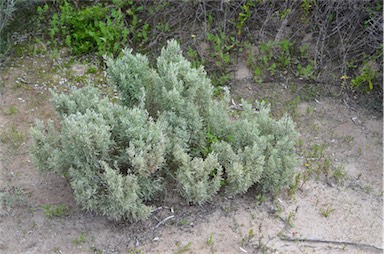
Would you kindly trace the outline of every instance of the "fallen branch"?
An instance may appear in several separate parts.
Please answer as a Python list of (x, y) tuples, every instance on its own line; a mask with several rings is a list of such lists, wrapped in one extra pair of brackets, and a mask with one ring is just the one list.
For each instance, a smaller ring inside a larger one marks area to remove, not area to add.
[(156, 228), (157, 228), (162, 224), (168, 220), (173, 218), (176, 216), (172, 215), (170, 216), (169, 216), (164, 219), (158, 223), (155, 227)]
[(322, 243), (337, 244), (348, 245), (357, 247), (362, 248), (370, 248), (379, 251), (383, 252), (383, 249), (375, 246), (373, 245), (357, 243), (353, 242), (343, 241), (323, 240), (321, 239), (301, 238), (294, 238), (279, 236), (280, 239), (284, 241), (299, 242), (307, 242)]

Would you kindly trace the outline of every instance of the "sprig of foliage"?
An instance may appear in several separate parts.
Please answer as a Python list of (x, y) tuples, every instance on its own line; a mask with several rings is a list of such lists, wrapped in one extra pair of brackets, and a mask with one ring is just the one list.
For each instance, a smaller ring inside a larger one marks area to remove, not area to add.
[(372, 91), (374, 89), (373, 82), (375, 80), (376, 74), (369, 66), (365, 66), (362, 70), (361, 74), (357, 76), (351, 80), (351, 86), (354, 88), (358, 89), (359, 91), (366, 92)]

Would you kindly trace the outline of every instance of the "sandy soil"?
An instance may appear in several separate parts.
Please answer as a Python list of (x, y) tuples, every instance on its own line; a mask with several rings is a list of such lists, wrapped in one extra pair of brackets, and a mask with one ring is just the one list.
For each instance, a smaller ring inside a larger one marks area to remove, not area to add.
[[(102, 217), (81, 211), (74, 200), (69, 186), (66, 180), (54, 174), (37, 172), (33, 166), (28, 150), (29, 143), (28, 130), (35, 119), (54, 117), (48, 98), (47, 87), (60, 84), (62, 75), (71, 68), (42, 76), (42, 71), (52, 69), (53, 61), (44, 57), (8, 58), (1, 70), (0, 79), (0, 134), (3, 141), (0, 145), (0, 193), (3, 199), (14, 201), (9, 207), (3, 202), (0, 212), (0, 253), (315, 253), (382, 253), (383, 243), (383, 121), (381, 116), (349, 104), (340, 98), (318, 97), (296, 103), (291, 112), (301, 134), (302, 145), (299, 149), (302, 156), (298, 170), (304, 177), (298, 182), (298, 189), (294, 195), (284, 194), (272, 200), (268, 198), (260, 204), (253, 190), (244, 195), (228, 199), (219, 196), (214, 203), (202, 206), (189, 206), (176, 196), (170, 195), (158, 208), (148, 221), (134, 224), (111, 222)], [(236, 95), (254, 99), (268, 96), (275, 98), (286, 98), (279, 104), (283, 108), (295, 95), (290, 92), (289, 84), (274, 84), (259, 86), (252, 82), (249, 71), (244, 64), (239, 64), (233, 87)], [(64, 205), (67, 209), (59, 216), (50, 216), (44, 205)], [(20, 133), (22, 137), (15, 145), (12, 139), (5, 141), (6, 133)], [(320, 173), (308, 174), (309, 168), (320, 169)], [(17, 200), (17, 189), (22, 191), (23, 200)], [(321, 154), (316, 154), (316, 147), (322, 147)], [(82, 73), (78, 75), (92, 75)]]

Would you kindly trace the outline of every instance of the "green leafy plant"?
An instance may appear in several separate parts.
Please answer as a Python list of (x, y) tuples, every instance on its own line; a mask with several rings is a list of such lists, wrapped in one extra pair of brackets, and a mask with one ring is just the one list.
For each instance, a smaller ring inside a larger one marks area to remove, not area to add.
[(314, 70), (312, 65), (310, 64), (306, 65), (305, 67), (300, 64), (298, 64), (297, 67), (297, 73), (299, 77), (306, 79), (313, 78)]
[[(129, 39), (136, 43), (141, 44), (147, 41), (150, 28), (149, 24), (144, 22), (142, 18), (138, 15), (144, 11), (143, 6), (138, 5), (133, 1), (113, 1), (115, 5), (109, 5), (105, 3), (101, 3), (84, 7), (76, 8), (69, 2), (65, 0), (59, 6), (60, 10), (53, 13), (49, 20), (50, 26), (49, 33), (53, 42), (56, 43), (56, 38), (60, 38), (63, 44), (72, 49), (75, 54), (85, 54), (93, 52), (100, 56), (107, 54), (111, 54), (115, 55), (119, 53), (122, 46), (127, 44)], [(43, 7), (39, 6), (37, 10), (38, 14), (38, 18), (41, 23), (46, 22), (46, 16), (49, 15), (49, 5), (45, 4)]]
[(273, 41), (266, 41), (259, 44), (259, 49), (260, 53), (257, 58), (250, 56), (248, 59), (248, 64), (253, 71), (254, 78), (257, 82), (261, 83), (263, 79), (263, 74), (268, 73), (273, 76), (279, 71), (285, 71), (289, 69), (294, 63), (293, 59), (295, 59), (293, 52), (293, 43), (285, 39), (281, 39), (283, 40), (277, 42)]
[(247, 0), (245, 4), (241, 6), (240, 5), (240, 10), (239, 15), (237, 19), (236, 25), (237, 33), (240, 36), (243, 29), (244, 25), (251, 16), (252, 12), (252, 7), (255, 7), (255, 2), (250, 0)]
[(211, 200), (222, 188), (227, 196), (245, 192), (255, 184), (261, 193), (278, 192), (291, 182), (297, 162), (295, 147), (297, 135), (292, 121), (287, 115), (278, 120), (271, 119), (269, 106), (264, 103), (251, 104), (245, 101), (241, 101), (242, 109), (234, 112), (229, 106), (230, 96), (228, 90), (220, 101), (213, 98), (214, 89), (203, 68), (194, 69), (190, 62), (183, 57), (180, 47), (176, 41), (172, 40), (162, 50), (155, 67), (151, 66), (147, 57), (140, 54), (133, 54), (131, 50), (124, 50), (121, 57), (107, 59), (109, 82), (119, 90), (121, 100), (115, 103), (108, 98), (103, 98), (97, 88), (87, 87), (75, 91), (68, 95), (53, 93), (53, 103), (61, 121), (56, 125), (51, 121), (46, 125), (38, 121), (32, 131), (32, 152), (35, 165), (42, 170), (58, 172), (69, 179), (76, 199), (83, 209), (105, 215), (114, 220), (127, 219), (134, 221), (147, 219), (152, 210), (150, 201), (162, 194), (168, 184), (177, 185), (176, 189), (188, 202), (202, 204)]
[(368, 66), (365, 66), (363, 69), (361, 74), (351, 80), (351, 85), (352, 87), (357, 89), (362, 92), (368, 92), (373, 90), (374, 88), (373, 83), (376, 76), (375, 72)]
[(230, 74), (227, 68), (232, 64), (231, 51), (239, 44), (234, 36), (229, 36), (221, 31), (217, 33), (207, 33), (206, 39), (209, 43), (209, 59), (206, 59), (206, 64), (212, 64), (215, 66), (214, 71), (210, 76), (212, 83), (215, 87), (222, 87), (229, 84), (230, 78)]

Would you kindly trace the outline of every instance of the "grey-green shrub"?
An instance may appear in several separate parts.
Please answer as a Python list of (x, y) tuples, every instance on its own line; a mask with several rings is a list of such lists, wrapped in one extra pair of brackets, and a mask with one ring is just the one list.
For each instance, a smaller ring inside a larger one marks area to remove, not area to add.
[[(184, 180), (190, 178), (177, 176), (194, 175), (200, 175), (193, 165), (173, 168), (182, 192), (188, 200), (199, 203), (209, 200), (218, 191), (217, 178), (223, 178), (226, 191), (230, 194), (243, 193), (256, 183), (264, 191), (270, 191), (277, 192), (291, 180), (297, 160), (294, 147), (297, 135), (292, 121), (286, 116), (277, 121), (271, 118), (269, 107), (261, 103), (256, 106), (260, 109), (256, 112), (249, 103), (242, 101), (243, 110), (236, 114), (229, 109), (228, 104), (230, 96), (226, 94), (224, 100), (216, 100), (212, 99), (213, 87), (203, 68), (193, 69), (191, 63), (184, 58), (179, 45), (173, 40), (163, 49), (156, 62), (156, 68), (151, 67), (148, 58), (140, 54), (133, 55), (131, 50), (125, 50), (120, 59), (107, 59), (108, 71), (113, 85), (119, 89), (125, 105), (130, 106), (136, 105), (144, 97), (144, 106), (153, 118), (169, 123), (165, 132), (169, 140), (166, 154), (169, 163), (174, 166), (175, 154), (180, 149), (185, 153), (189, 154), (192, 162), (194, 158), (207, 157), (207, 151), (214, 154), (222, 168), (215, 177), (206, 177), (212, 172), (217, 170), (211, 169), (205, 172), (206, 184), (202, 187), (196, 185), (192, 186)], [(188, 195), (185, 189), (190, 193), (195, 192), (199, 194)], [(211, 135), (216, 140), (209, 140)]]
[(76, 199), (84, 209), (103, 214), (114, 220), (125, 219), (138, 220), (145, 219), (150, 213), (150, 208), (143, 203), (147, 200), (151, 200), (163, 187), (162, 177), (158, 173), (164, 162), (165, 138), (162, 132), (161, 122), (154, 122), (143, 109), (137, 107), (129, 108), (113, 103), (106, 99), (101, 99), (96, 88), (88, 87), (74, 92), (70, 95), (58, 94), (53, 93), (53, 102), (59, 115), (60, 123), (60, 129), (56, 131), (51, 120), (47, 128), (39, 121), (31, 131), (33, 140), (32, 147), (32, 153), (35, 164), (39, 169), (58, 172), (68, 177)]
[(270, 117), (269, 107), (262, 103), (257, 103), (254, 109), (250, 103), (242, 101), (242, 110), (234, 111), (229, 107), (230, 95), (226, 92), (223, 100), (213, 100), (213, 88), (203, 68), (196, 69), (183, 57), (179, 46), (173, 39), (162, 51), (156, 62), (156, 67), (152, 67), (145, 56), (138, 54), (134, 55), (131, 50), (125, 50), (121, 58), (107, 60), (110, 82), (119, 89), (121, 99), (119, 103), (113, 103), (107, 98), (102, 98), (96, 88), (88, 87), (73, 92), (69, 95), (53, 93), (53, 102), (58, 113), (61, 128), (56, 128), (51, 120), (46, 128), (42, 122), (38, 122), (31, 132), (33, 140), (32, 147), (33, 158), (36, 166), (42, 170), (55, 171), (69, 178), (76, 200), (84, 209), (103, 214), (113, 219), (143, 220), (149, 216), (151, 209), (147, 202), (152, 200), (169, 186), (177, 186), (176, 190), (189, 202), (202, 204), (213, 199), (217, 193), (223, 189), (225, 195), (233, 195), (245, 192), (254, 185), (264, 192), (278, 192), (291, 181), (297, 160), (294, 144), (297, 135), (292, 121), (286, 116), (277, 121)]

